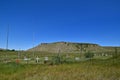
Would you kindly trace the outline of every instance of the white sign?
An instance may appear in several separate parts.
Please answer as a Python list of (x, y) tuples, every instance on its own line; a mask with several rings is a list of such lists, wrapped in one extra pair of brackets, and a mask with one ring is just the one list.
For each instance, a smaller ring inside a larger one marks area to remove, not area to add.
[(30, 60), (30, 58), (24, 57), (25, 62), (26, 61)]
[(75, 60), (78, 61), (81, 59), (79, 57), (75, 57)]
[(45, 57), (45, 61), (48, 61), (48, 57)]

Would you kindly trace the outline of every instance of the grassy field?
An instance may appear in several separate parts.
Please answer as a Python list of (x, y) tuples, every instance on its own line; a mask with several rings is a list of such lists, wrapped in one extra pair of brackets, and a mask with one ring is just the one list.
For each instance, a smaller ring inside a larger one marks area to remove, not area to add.
[(110, 60), (105, 60), (101, 61), (97, 60), (88, 61), (75, 63), (71, 63), (67, 64), (67, 63), (56, 65), (48, 65), (42, 64), (44, 65), (36, 64), (20, 64), (12, 63), (2, 64), (1, 62), (0, 67), (0, 80), (120, 80), (120, 66), (118, 62), (114, 63), (113, 63), (110, 58)]
[[(120, 57), (118, 56), (119, 57), (104, 59), (96, 59), (96, 58), (91, 60), (75, 62), (65, 62), (61, 64), (56, 65), (42, 64), (35, 64), (29, 63), (31, 64), (18, 63), (18, 64), (13, 60), (12, 62), (6, 63), (0, 63), (0, 80), (120, 80)], [(9, 52), (9, 59), (11, 57), (15, 59), (16, 57), (17, 52)], [(47, 55), (47, 56), (51, 56), (46, 53), (47, 54), (42, 54), (38, 56), (43, 56), (43, 57)], [(4, 55), (2, 53), (1, 56), (3, 56), (7, 54), (5, 51)], [(70, 54), (71, 58), (73, 57), (73, 55), (74, 54)], [(27, 54), (25, 54), (31, 56), (33, 55)], [(77, 56), (78, 55), (74, 55), (75, 56)], [(52, 55), (54, 55), (53, 53)]]

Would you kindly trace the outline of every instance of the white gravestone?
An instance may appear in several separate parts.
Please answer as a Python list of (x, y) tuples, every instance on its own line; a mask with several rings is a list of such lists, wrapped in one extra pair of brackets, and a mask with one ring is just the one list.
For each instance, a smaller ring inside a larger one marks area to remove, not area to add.
[(45, 57), (45, 61), (48, 61), (48, 57)]
[(31, 58), (24, 57), (24, 62), (25, 60), (27, 64), (28, 62), (30, 59)]
[(44, 60), (45, 65), (48, 61), (48, 57), (45, 57)]
[(75, 57), (75, 60), (78, 61), (81, 59), (79, 57)]
[(36, 59), (36, 63), (38, 63), (40, 58), (37, 56)]

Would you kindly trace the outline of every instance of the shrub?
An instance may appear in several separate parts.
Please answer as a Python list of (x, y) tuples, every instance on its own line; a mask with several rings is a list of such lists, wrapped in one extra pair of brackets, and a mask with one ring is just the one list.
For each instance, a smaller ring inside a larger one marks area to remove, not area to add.
[(94, 57), (94, 53), (90, 52), (88, 52), (84, 54), (85, 58), (93, 58)]

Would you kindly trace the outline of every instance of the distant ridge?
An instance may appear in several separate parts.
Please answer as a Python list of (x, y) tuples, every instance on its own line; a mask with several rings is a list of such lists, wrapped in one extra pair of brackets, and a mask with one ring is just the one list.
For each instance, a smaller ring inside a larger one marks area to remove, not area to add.
[[(76, 42), (78, 43), (74, 42), (68, 42), (60, 41), (62, 42), (58, 42), (46, 43), (42, 43), (35, 47), (27, 50), (28, 51), (41, 51), (55, 53), (59, 53), (57, 52), (64, 53), (81, 53), (90, 52), (88, 51), (93, 52), (114, 52), (114, 47), (104, 47), (97, 44), (91, 43), (80, 43)], [(118, 48), (119, 51), (120, 49), (120, 47), (116, 47)]]
[(0, 50), (4, 50), (6, 49), (0, 48)]

